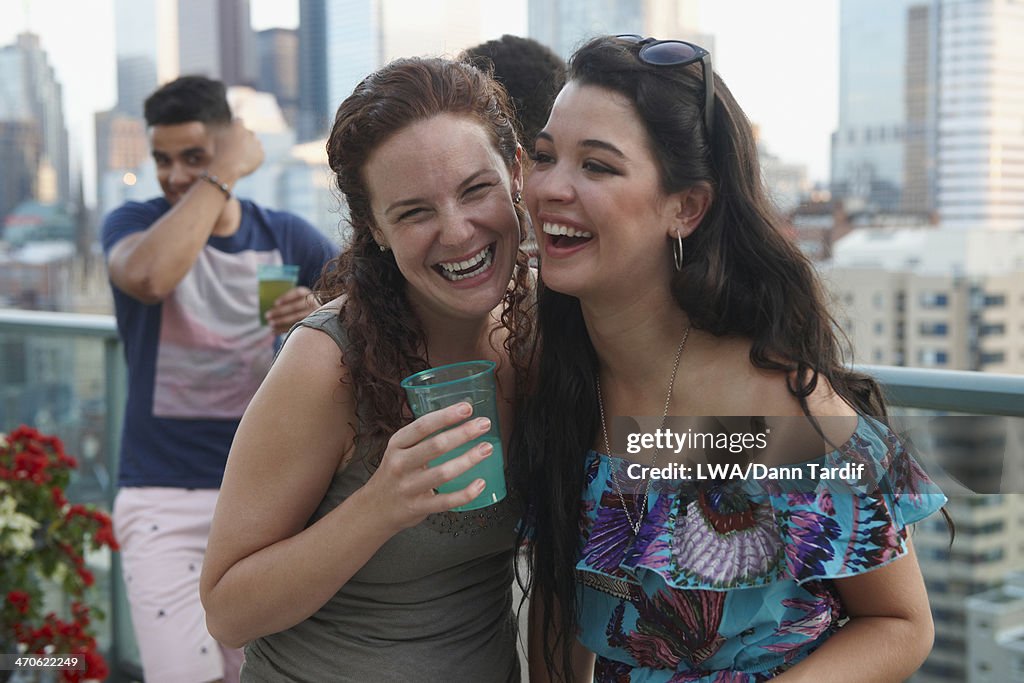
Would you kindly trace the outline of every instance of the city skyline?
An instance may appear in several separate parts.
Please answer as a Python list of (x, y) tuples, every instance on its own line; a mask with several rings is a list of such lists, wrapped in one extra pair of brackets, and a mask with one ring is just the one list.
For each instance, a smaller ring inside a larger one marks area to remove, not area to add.
[[(701, 30), (715, 36), (715, 66), (762, 135), (768, 149), (787, 162), (806, 165), (811, 181), (828, 181), (830, 135), (837, 122), (837, 0), (781, 0), (770, 7), (748, 0), (721, 0), (700, 3)], [(113, 0), (34, 0), (30, 3), (0, 2), (0, 46), (12, 43), (18, 34), (27, 29), (37, 34), (64, 89), (65, 118), (69, 134), (73, 177), (83, 176), (86, 201), (95, 204), (95, 166), (94, 113), (111, 108), (117, 99)], [(482, 5), (481, 20), (484, 34), (492, 38), (504, 33), (527, 35), (526, 0), (507, 3)], [(252, 23), (255, 30), (277, 27), (294, 28), (298, 22), (298, 1), (252, 0)], [(757, 53), (757, 49), (768, 49), (772, 61)], [(788, 68), (784, 59), (795, 60)], [(744, 15), (743, 23), (734, 19)]]

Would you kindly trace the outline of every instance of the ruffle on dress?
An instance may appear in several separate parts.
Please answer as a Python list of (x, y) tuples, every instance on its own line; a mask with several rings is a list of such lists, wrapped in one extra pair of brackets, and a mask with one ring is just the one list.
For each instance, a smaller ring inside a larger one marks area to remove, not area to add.
[(847, 463), (865, 465), (857, 481), (805, 478), (794, 481), (660, 481), (648, 494), (649, 509), (635, 538), (611, 478), (613, 467), (619, 485), (628, 484), (622, 496), (632, 512), (645, 482), (630, 483), (625, 472), (626, 461), (591, 452), (587, 460), (587, 486), (583, 499), (586, 542), (576, 569), (642, 584), (645, 571), (657, 573), (670, 587), (685, 589), (726, 590), (761, 586), (775, 582), (841, 578), (879, 567), (905, 554), (907, 527), (939, 509), (947, 500), (899, 440), (883, 423), (861, 417), (853, 436), (838, 449), (811, 462), (818, 467), (838, 467)]
[[(856, 482), (832, 479), (774, 482), (662, 480), (649, 487), (647, 512), (635, 537), (622, 503), (633, 513), (647, 483), (626, 478), (627, 461), (589, 452), (580, 531), (585, 541), (576, 569), (579, 586), (583, 590), (580, 640), (596, 651), (613, 670), (620, 665), (633, 670), (631, 677), (613, 676), (619, 681), (759, 681), (799, 660), (837, 629), (843, 611), (833, 588), (822, 580), (851, 576), (886, 565), (906, 553), (907, 527), (939, 509), (947, 499), (883, 422), (861, 417), (851, 438), (839, 448), (811, 462), (819, 466), (839, 466), (846, 463), (864, 464), (863, 475)], [(612, 480), (613, 472), (623, 489), (620, 494)]]

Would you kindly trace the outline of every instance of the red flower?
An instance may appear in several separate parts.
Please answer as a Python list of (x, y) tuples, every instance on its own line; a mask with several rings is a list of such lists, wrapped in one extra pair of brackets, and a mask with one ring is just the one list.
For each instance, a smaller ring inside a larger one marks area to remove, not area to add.
[(63, 491), (60, 487), (56, 487), (51, 488), (51, 497), (55, 506), (60, 509), (66, 505), (68, 501), (67, 501)]
[[(10, 433), (0, 447), (0, 481), (5, 481), (5, 493), (15, 501), (15, 510), (37, 521), (44, 532), (36, 539), (43, 544), (40, 551), (0, 560), (0, 583), (6, 592), (6, 603), (2, 606), (5, 618), (0, 620), (0, 641), (7, 640), (19, 644), (24, 652), (41, 654), (47, 652), (74, 653), (82, 656), (86, 664), (84, 670), (65, 670), (59, 678), (62, 682), (105, 678), (110, 674), (106, 663), (96, 651), (97, 643), (91, 631), (91, 614), (86, 599), (86, 589), (95, 584), (95, 577), (87, 567), (83, 556), (88, 547), (118, 549), (109, 515), (90, 506), (69, 503), (65, 491), (77, 461), (66, 453), (59, 438), (39, 434), (35, 429), (23, 426)], [(32, 597), (39, 588), (39, 577), (46, 578), (58, 565), (76, 570), (66, 574), (62, 585), (71, 601), (70, 618), (65, 621), (52, 612), (43, 615), (40, 602)]]
[(103, 657), (98, 654), (94, 651), (88, 651), (84, 653), (86, 660), (86, 678), (104, 680), (109, 674), (109, 669)]
[(76, 571), (78, 575), (86, 586), (90, 587), (94, 585), (95, 581), (93, 574), (89, 570), (82, 567), (77, 567)]
[(28, 614), (30, 607), (30, 596), (27, 592), (18, 590), (12, 590), (7, 595), (7, 601), (19, 611), (23, 615)]

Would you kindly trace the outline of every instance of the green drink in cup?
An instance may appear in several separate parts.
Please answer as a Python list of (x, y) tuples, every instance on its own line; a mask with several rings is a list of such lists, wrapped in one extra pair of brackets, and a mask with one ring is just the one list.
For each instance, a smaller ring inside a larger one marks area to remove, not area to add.
[(457, 477), (437, 487), (438, 493), (452, 493), (463, 489), (479, 477), (485, 481), (485, 490), (469, 503), (452, 509), (458, 511), (470, 511), (491, 505), (506, 497), (503, 455), (497, 407), (497, 397), (494, 371), (497, 364), (490, 361), (469, 361), (428, 369), (403, 379), (401, 385), (405, 390), (411, 410), (416, 417), (462, 402), (471, 403), (473, 410), (470, 419), (485, 417), (490, 418), (490, 428), (488, 432), (431, 461), (429, 466), (436, 466), (461, 455), (482, 441), (487, 441), (494, 447), (492, 454)]
[(298, 284), (299, 265), (271, 264), (257, 264), (257, 271), (260, 323), (267, 326), (266, 313), (273, 307), (274, 303), (278, 298), (292, 289)]

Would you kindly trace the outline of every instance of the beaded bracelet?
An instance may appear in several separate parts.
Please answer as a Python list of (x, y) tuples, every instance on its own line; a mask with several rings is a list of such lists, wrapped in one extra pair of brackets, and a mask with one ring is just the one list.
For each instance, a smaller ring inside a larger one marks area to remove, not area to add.
[(210, 174), (207, 170), (203, 170), (200, 174), (199, 177), (216, 187), (224, 193), (225, 197), (229, 200), (232, 198), (232, 194), (231, 190), (227, 184), (219, 179), (216, 175)]

